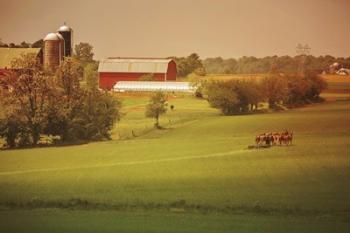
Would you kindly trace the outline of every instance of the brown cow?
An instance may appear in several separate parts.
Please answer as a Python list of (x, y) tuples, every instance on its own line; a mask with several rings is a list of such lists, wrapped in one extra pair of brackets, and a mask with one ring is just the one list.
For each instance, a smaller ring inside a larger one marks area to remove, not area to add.
[(266, 133), (262, 133), (264, 134), (257, 135), (255, 141), (256, 141), (256, 145), (259, 147), (262, 146), (260, 145), (266, 141)]
[(280, 136), (279, 140), (279, 144), (281, 145), (283, 144), (287, 145), (291, 145), (292, 144), (293, 136), (293, 132), (289, 133), (286, 129)]

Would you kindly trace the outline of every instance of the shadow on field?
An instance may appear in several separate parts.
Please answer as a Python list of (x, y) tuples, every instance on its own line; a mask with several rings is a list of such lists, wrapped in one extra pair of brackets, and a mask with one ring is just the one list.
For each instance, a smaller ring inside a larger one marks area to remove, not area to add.
[(288, 145), (262, 145), (259, 146), (255, 145), (248, 145), (246, 149), (251, 150), (255, 149), (259, 150), (260, 149), (268, 149), (276, 147), (278, 148), (280, 147), (284, 148), (285, 147), (293, 147), (297, 145), (293, 143), (294, 144)]
[[(45, 143), (41, 143), (34, 146), (32, 145), (17, 147), (12, 148), (1, 146), (1, 143), (0, 146), (0, 151), (3, 150), (21, 150), (34, 149), (41, 148), (62, 147), (67, 147), (84, 145), (94, 141), (79, 141), (79, 142), (61, 143), (55, 143), (49, 144)], [(105, 141), (107, 141), (106, 139)]]
[(349, 216), (350, 214), (350, 210), (346, 209), (341, 211), (311, 210), (303, 209), (299, 207), (293, 207), (281, 206), (277, 208), (275, 207), (268, 207), (258, 203), (256, 203), (250, 206), (244, 205), (238, 205), (236, 206), (230, 205), (223, 207), (218, 207), (207, 205), (191, 204), (182, 199), (176, 201), (163, 204), (159, 203), (150, 203), (136, 202), (132, 204), (121, 204), (123, 203), (116, 204), (106, 203), (90, 202), (90, 201), (78, 198), (74, 198), (67, 200), (58, 200), (46, 201), (38, 199), (34, 199), (29, 202), (4, 202), (0, 203), (0, 209), (29, 209), (52, 208), (59, 209), (82, 210), (103, 210), (126, 211), (165, 211), (183, 213), (200, 213), (204, 214), (215, 213), (221, 213), (241, 215), (242, 214), (269, 215), (290, 216), (321, 217), (336, 217), (342, 219), (343, 221), (350, 222)]

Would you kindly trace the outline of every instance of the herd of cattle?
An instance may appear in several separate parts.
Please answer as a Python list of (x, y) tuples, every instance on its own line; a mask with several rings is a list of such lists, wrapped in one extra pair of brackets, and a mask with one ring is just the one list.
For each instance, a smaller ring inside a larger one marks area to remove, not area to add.
[(283, 131), (285, 132), (280, 133), (276, 132), (272, 133), (264, 133), (256, 136), (255, 140), (256, 144), (257, 147), (264, 146), (281, 145), (291, 145), (293, 140), (293, 132), (289, 132), (288, 130)]

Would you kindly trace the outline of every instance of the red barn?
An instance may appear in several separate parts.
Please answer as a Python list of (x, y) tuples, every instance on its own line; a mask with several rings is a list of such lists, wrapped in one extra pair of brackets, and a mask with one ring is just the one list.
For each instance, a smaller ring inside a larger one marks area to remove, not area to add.
[(101, 89), (105, 89), (110, 90), (119, 81), (139, 81), (142, 76), (148, 74), (153, 74), (154, 78), (154, 81), (175, 81), (177, 73), (176, 64), (172, 59), (146, 58), (109, 58), (100, 62), (98, 70), (99, 74), (99, 85)]

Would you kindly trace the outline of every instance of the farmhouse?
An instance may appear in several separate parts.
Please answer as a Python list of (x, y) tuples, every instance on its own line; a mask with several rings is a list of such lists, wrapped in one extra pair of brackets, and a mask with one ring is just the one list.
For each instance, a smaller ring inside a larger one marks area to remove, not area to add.
[(142, 76), (148, 74), (153, 74), (154, 78), (154, 81), (175, 81), (177, 72), (176, 63), (172, 59), (156, 58), (121, 58), (109, 58), (102, 60), (99, 64), (98, 73), (99, 71), (99, 85), (101, 89), (111, 90), (115, 84), (119, 81), (139, 81)]
[(17, 59), (21, 57), (21, 55), (31, 54), (35, 54), (38, 60), (39, 59), (42, 65), (43, 61), (43, 56), (42, 49), (38, 48), (0, 48), (0, 76), (5, 75), (8, 71), (12, 69), (11, 62), (15, 59)]

